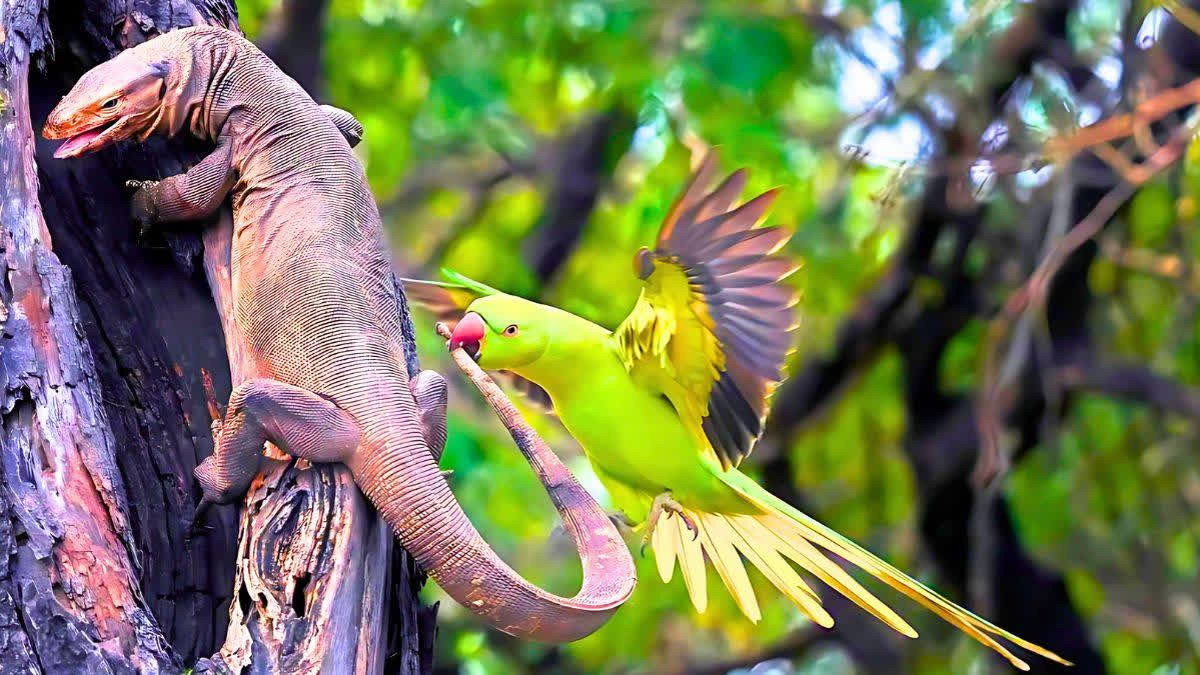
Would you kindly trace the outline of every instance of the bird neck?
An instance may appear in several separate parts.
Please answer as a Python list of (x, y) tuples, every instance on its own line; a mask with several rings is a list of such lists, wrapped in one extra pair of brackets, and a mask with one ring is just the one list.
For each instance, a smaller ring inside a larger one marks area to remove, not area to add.
[(512, 370), (517, 374), (532, 381), (547, 391), (557, 405), (579, 391), (588, 389), (588, 383), (597, 377), (609, 377), (618, 370), (623, 374), (624, 368), (612, 344), (611, 333), (602, 327), (578, 317), (574, 317), (573, 325), (554, 336), (541, 356), (533, 362)]

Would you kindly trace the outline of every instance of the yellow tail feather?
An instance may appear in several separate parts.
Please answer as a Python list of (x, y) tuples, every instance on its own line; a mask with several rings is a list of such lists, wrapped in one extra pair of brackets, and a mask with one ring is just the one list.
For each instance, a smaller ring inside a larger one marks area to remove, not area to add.
[(705, 562), (710, 561), (741, 610), (752, 621), (757, 622), (762, 614), (743, 564), (748, 561), (817, 625), (829, 628), (835, 622), (821, 605), (820, 598), (785, 559), (789, 559), (904, 635), (915, 638), (918, 634), (907, 622), (867, 590), (821, 550), (832, 552), (928, 608), (962, 631), (1005, 657), (1017, 668), (1028, 671), (1028, 665), (992, 636), (997, 636), (1066, 666), (1071, 664), (1050, 651), (1022, 639), (961, 608), (820, 523), (793, 509), (783, 512), (742, 493), (764, 512), (757, 514), (718, 514), (684, 510), (699, 531), (692, 532), (683, 518), (663, 512), (650, 537), (662, 581), (669, 583), (677, 560), (694, 607), (702, 613), (707, 605)]

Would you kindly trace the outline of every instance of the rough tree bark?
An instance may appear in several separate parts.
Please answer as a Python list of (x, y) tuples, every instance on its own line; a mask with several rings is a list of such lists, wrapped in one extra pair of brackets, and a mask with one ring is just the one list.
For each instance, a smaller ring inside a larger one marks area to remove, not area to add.
[(0, 455), (5, 489), (0, 494), (0, 626), (0, 669), (7, 671), (93, 672), (170, 671), (178, 665), (142, 592), (139, 577), (144, 556), (134, 540), (126, 482), (120, 472), (116, 440), (110, 428), (91, 351), (83, 335), (70, 272), (52, 252), (50, 235), (38, 203), (33, 131), (30, 123), (28, 78), (31, 62), (49, 47), (44, 5), (7, 0), (0, 7), (0, 165), (4, 195), (0, 207), (0, 257), (4, 265), (0, 296), (0, 380), (4, 386), (0, 402)]
[[(87, 0), (78, 3), (0, 0), (0, 157), (4, 198), (0, 205), (0, 256), (5, 266), (0, 309), (0, 462), (5, 488), (0, 494), (0, 543), (9, 553), (0, 565), (0, 671), (93, 672), (174, 671), (222, 648), (221, 657), (255, 672), (277, 672), (308, 664), (380, 672), (424, 672), (430, 664), (434, 614), (421, 610), (416, 594), (421, 579), (340, 469), (279, 466), (249, 497), (241, 545), (235, 542), (235, 509), (219, 509), (208, 518), (214, 530), (188, 545), (183, 534), (200, 493), (190, 472), (212, 449), (203, 373), (211, 373), (219, 401), (231, 391), (228, 339), (236, 378), (239, 356), (233, 331), (226, 338), (214, 298), (227, 299), (228, 232), (210, 227), (205, 248), (198, 234), (170, 235), (151, 251), (135, 245), (123, 183), (128, 178), (152, 178), (177, 173), (198, 155), (187, 142), (126, 144), (77, 161), (58, 161), (34, 133), (52, 105), (86, 69), (163, 30), (199, 23), (237, 27), (233, 0)], [(236, 565), (238, 585), (232, 615), (237, 626), (226, 635)]]

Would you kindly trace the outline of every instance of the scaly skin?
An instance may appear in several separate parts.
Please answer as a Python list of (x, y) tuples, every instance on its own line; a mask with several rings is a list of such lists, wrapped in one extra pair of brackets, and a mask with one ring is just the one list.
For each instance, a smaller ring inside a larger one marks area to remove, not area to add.
[(139, 187), (133, 199), (135, 217), (145, 225), (196, 219), (212, 213), (230, 196), (235, 220), (232, 256), (233, 312), (252, 358), (246, 381), (235, 389), (217, 435), (216, 452), (195, 471), (208, 502), (227, 503), (242, 495), (260, 466), (264, 441), (272, 442), (285, 452), (315, 461), (345, 462), (361, 488), (412, 555), (448, 594), (501, 630), (523, 638), (554, 642), (578, 639), (597, 629), (632, 592), (635, 571), (618, 535), (602, 510), (580, 488), (559, 513), (579, 524), (577, 544), (585, 566), (583, 589), (573, 598), (559, 598), (528, 583), (500, 560), (467, 519), (438, 469), (434, 454), (444, 441), (444, 380), (428, 370), (415, 379), (416, 404), (406, 371), (395, 285), (376, 206), (361, 168), (343, 137), (356, 138), (362, 130), (348, 113), (319, 106), (248, 41), (220, 28), (196, 27), (169, 33), (126, 51), (86, 73), (48, 118), (44, 136), (68, 139), (55, 156), (73, 157), (126, 138), (186, 132), (215, 144), (215, 150), (187, 172)]

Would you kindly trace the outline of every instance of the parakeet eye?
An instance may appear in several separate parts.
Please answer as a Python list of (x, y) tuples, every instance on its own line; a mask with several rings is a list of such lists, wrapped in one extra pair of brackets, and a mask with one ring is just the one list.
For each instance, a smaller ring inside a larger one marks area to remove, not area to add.
[(101, 105), (101, 108), (106, 109), (110, 109), (115, 108), (118, 102), (118, 97), (114, 97), (107, 100)]
[(518, 334), (518, 326), (515, 324), (511, 324), (506, 327), (503, 334), (510, 337), (515, 336)]

